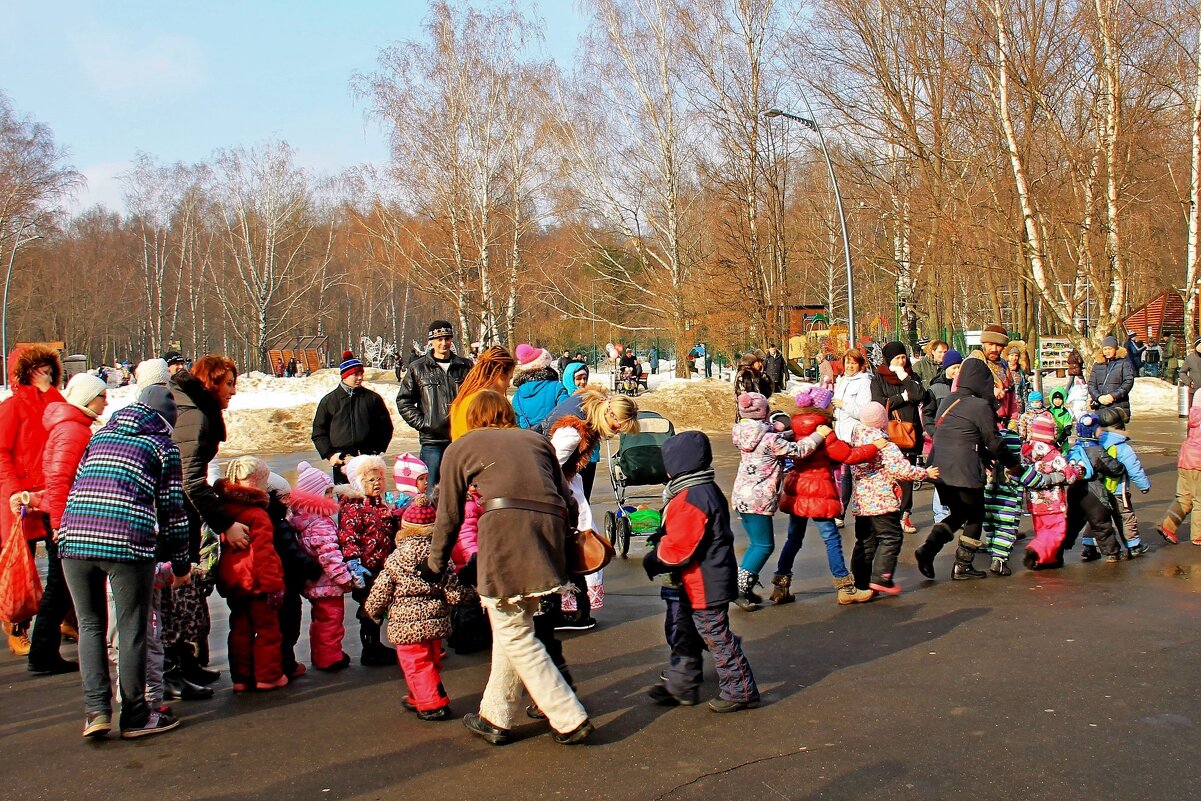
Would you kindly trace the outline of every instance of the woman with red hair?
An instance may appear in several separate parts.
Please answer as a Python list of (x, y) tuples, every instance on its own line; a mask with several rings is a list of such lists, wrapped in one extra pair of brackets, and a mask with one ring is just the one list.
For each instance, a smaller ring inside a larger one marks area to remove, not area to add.
[[(16, 507), (10, 504), (10, 499), (24, 492), (35, 492), (44, 489), (43, 455), (48, 432), (42, 422), (45, 411), (50, 404), (65, 401), (58, 389), (62, 376), (62, 366), (56, 351), (39, 344), (11, 351), (8, 363), (12, 396), (0, 403), (0, 539), (2, 543), (13, 532), (20, 501)], [(50, 543), (49, 550), (54, 552), (48, 515), (30, 507), (19, 525), (23, 537), (32, 544), (44, 538)], [(30, 652), (29, 621), (5, 621), (10, 650), (16, 655), (25, 656)], [(56, 555), (51, 560), (45, 593), (57, 597), (68, 597), (59, 561)]]
[[(250, 546), (248, 528), (228, 514), (220, 497), (208, 481), (208, 468), (226, 434), (223, 412), (236, 392), (237, 368), (233, 361), (221, 355), (206, 355), (195, 361), (190, 371), (182, 369), (173, 376), (171, 389), (178, 408), (178, 416), (172, 435), (180, 450), (189, 535), (189, 553), (194, 564), (199, 561), (201, 527), (205, 524), (221, 535), (222, 548), (242, 550)], [(193, 700), (211, 697), (212, 690), (204, 686), (216, 680), (220, 673), (204, 669), (210, 621), (207, 599), (212, 587), (196, 581), (164, 593), (162, 607), (166, 697)]]

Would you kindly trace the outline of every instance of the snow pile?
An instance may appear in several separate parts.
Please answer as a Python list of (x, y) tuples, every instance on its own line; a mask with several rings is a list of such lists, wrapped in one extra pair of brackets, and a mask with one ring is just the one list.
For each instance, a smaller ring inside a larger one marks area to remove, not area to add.
[(1150, 415), (1174, 415), (1178, 413), (1178, 387), (1158, 378), (1141, 377), (1136, 379), (1130, 395), (1130, 399), (1133, 415), (1145, 414)]

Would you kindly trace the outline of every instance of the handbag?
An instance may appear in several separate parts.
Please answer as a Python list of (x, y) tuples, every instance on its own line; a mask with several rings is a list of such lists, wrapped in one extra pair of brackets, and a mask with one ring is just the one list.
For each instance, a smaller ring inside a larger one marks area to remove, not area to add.
[(609, 564), (617, 553), (612, 544), (606, 537), (591, 529), (586, 529), (581, 531), (568, 532), (566, 538), (566, 559), (568, 570), (573, 574), (588, 575), (599, 571)]
[(42, 586), (33, 557), (25, 539), (22, 515), (18, 515), (0, 554), (0, 620), (12, 623), (19, 623), (34, 617), (37, 613), (43, 592)]
[(916, 446), (916, 437), (915, 428), (912, 423), (901, 420), (898, 412), (893, 411), (887, 427), (887, 438), (902, 450), (910, 450)]

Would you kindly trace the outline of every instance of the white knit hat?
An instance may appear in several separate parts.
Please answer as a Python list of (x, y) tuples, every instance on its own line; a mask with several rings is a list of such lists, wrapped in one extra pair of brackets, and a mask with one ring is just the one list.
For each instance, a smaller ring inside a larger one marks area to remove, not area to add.
[(64, 392), (64, 399), (69, 403), (80, 408), (84, 407), (97, 397), (106, 392), (107, 384), (96, 376), (85, 373), (79, 373), (71, 378)]
[(167, 362), (159, 358), (143, 360), (135, 369), (135, 383), (141, 389), (154, 384), (169, 384), (170, 376)]

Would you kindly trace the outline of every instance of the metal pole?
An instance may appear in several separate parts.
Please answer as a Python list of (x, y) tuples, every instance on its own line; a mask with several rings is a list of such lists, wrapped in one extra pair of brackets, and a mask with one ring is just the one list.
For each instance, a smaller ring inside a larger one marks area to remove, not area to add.
[(7, 303), (11, 276), (15, 260), (15, 256), (20, 246), (26, 242), (39, 238), (35, 236), (22, 240), (21, 233), (33, 223), (25, 223), (16, 232), (14, 243), (7, 266), (6, 278), (4, 287), (2, 312), (0, 312), (0, 353), (2, 353), (3, 373), (3, 387), (7, 390), (9, 379), (7, 365), (8, 352), (7, 343)]

